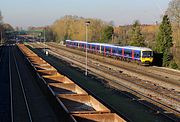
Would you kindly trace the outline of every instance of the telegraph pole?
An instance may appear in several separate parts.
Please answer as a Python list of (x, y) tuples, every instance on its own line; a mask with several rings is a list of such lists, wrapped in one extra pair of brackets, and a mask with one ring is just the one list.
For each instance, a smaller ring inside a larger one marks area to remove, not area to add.
[(46, 40), (45, 35), (45, 27), (44, 29), (44, 52), (47, 52), (45, 50), (46, 46), (45, 45), (45, 38)]
[(87, 67), (87, 48), (88, 36), (88, 27), (90, 23), (90, 21), (86, 21), (85, 23), (86, 25), (86, 69), (85, 75), (87, 76), (88, 71), (87, 70), (88, 70)]
[(44, 52), (47, 57), (48, 55), (48, 50), (46, 48), (46, 43), (45, 45), (46, 37), (45, 38), (46, 34), (45, 36), (46, 30), (46, 26), (44, 29)]

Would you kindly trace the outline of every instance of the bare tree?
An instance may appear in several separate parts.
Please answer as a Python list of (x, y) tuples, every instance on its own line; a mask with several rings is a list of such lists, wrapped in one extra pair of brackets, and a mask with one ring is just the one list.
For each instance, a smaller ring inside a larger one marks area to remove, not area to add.
[(169, 6), (166, 13), (169, 17), (170, 20), (172, 24), (173, 30), (174, 45), (175, 46), (180, 46), (180, 0), (173, 0), (169, 2)]
[(91, 18), (86, 18), (88, 19), (81, 17), (69, 15), (67, 15), (54, 22), (52, 26), (52, 31), (56, 34), (58, 39), (64, 40), (68, 39), (77, 40), (85, 40), (85, 21), (87, 20), (91, 21), (91, 23), (89, 27), (88, 34), (89, 41), (98, 41), (102, 39), (103, 32), (102, 32), (107, 25), (108, 27), (108, 23), (105, 22), (99, 19)]
[(0, 23), (2, 26), (3, 22), (3, 17), (1, 11), (0, 12)]
[(180, 25), (180, 0), (173, 0), (169, 2), (169, 6), (167, 10), (167, 13), (172, 23), (173, 22), (174, 24), (178, 24), (179, 27)]
[(166, 13), (169, 17), (171, 21), (172, 25), (173, 34), (173, 38), (174, 42), (173, 41), (174, 46), (172, 50), (172, 54), (173, 52), (175, 62), (180, 66), (180, 62), (179, 53), (178, 53), (180, 50), (180, 0), (173, 0), (169, 2), (169, 6)]

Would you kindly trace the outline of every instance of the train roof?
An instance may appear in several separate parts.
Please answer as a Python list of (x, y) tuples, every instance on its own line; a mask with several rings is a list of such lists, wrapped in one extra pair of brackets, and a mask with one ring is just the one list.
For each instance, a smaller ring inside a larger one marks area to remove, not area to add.
[(89, 43), (92, 44), (97, 45), (95, 44), (99, 45), (103, 46), (101, 45), (109, 47), (121, 48), (135, 50), (143, 50), (141, 51), (145, 50), (148, 51), (152, 51), (152, 49), (146, 47), (142, 47), (130, 46), (119, 46), (111, 44), (101, 43)]
[(64, 40), (67, 41), (72, 41), (70, 40)]
[(87, 43), (84, 41), (72, 40), (65, 40), (67, 41), (72, 42), (83, 43)]
[(101, 45), (106, 46), (115, 46), (111, 44), (101, 43), (88, 43), (91, 44), (96, 45), (100, 45), (103, 46)]
[[(134, 50), (149, 51), (152, 51), (152, 49), (146, 47), (142, 47), (130, 46), (119, 46), (111, 44), (103, 43), (89, 43), (87, 44), (98, 45), (110, 47), (119, 48), (129, 49)], [(82, 43), (87, 43), (85, 41), (81, 41), (73, 40), (75, 41), (69, 40), (65, 40), (68, 41)]]
[(82, 41), (74, 40), (73, 42), (83, 43), (87, 43), (88, 42)]
[(147, 51), (152, 51), (152, 49), (146, 47), (142, 47), (130, 46), (123, 46), (122, 48), (134, 50), (138, 50)]

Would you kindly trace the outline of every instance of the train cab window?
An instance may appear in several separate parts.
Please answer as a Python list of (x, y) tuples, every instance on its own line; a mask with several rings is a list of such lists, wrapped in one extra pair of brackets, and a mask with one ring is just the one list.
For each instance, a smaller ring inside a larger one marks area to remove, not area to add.
[(144, 51), (143, 50), (142, 55), (143, 58), (148, 57), (153, 57), (153, 52), (151, 51)]

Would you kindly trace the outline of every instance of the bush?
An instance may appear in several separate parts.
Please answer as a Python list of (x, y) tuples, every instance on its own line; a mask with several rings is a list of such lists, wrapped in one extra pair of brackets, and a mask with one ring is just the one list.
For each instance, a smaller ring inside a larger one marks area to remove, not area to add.
[(178, 66), (176, 62), (174, 61), (173, 60), (170, 64), (170, 67), (174, 69), (178, 69)]

